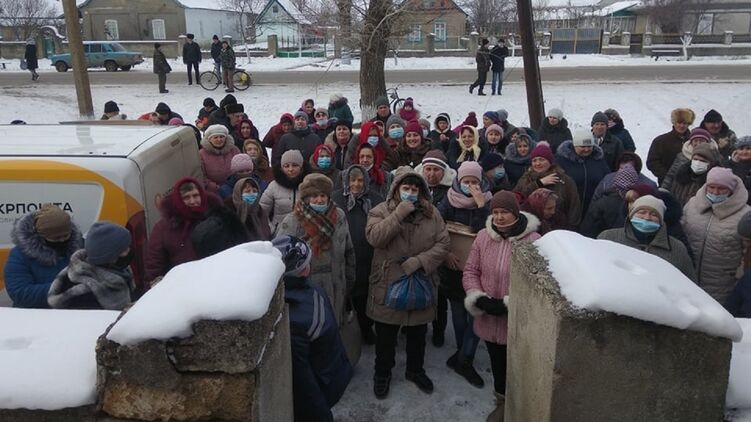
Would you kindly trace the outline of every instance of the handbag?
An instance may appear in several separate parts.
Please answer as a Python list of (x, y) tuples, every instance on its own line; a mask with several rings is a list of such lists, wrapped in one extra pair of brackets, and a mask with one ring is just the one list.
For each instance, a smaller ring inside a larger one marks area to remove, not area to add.
[(24, 59), (20, 59), (20, 69), (22, 70), (26, 70), (28, 69), (28, 65), (26, 60)]
[(384, 305), (390, 308), (402, 311), (409, 311), (422, 310), (433, 306), (435, 302), (434, 294), (432, 284), (423, 271), (419, 270), (410, 275), (404, 275), (399, 279), (391, 284), (387, 290)]

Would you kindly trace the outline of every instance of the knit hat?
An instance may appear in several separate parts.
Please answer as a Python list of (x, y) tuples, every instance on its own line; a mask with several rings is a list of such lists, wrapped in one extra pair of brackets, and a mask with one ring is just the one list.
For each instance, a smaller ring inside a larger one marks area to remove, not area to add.
[(458, 169), (457, 176), (457, 180), (461, 181), (465, 177), (469, 176), (474, 177), (480, 181), (483, 181), (482, 174), (483, 169), (481, 165), (477, 162), (473, 161), (465, 161), (461, 163)]
[(410, 107), (414, 108), (414, 101), (412, 97), (407, 97), (405, 101), (403, 106), (406, 107)]
[(631, 210), (629, 214), (629, 218), (632, 218), (637, 211), (642, 208), (649, 208), (655, 211), (659, 214), (662, 223), (666, 209), (665, 203), (661, 200), (651, 195), (640, 196), (640, 197), (634, 201)]
[(726, 187), (732, 191), (736, 189), (738, 180), (737, 176), (734, 175), (731, 169), (722, 167), (714, 167), (707, 173), (706, 185), (714, 184)]
[(502, 123), (507, 121), (509, 114), (505, 109), (500, 109), (495, 112), (498, 114), (499, 120)]
[(709, 161), (712, 166), (716, 165), (720, 162), (720, 157), (718, 151), (711, 145), (713, 144), (702, 143), (693, 148), (692, 156), (697, 155)]
[(702, 123), (721, 123), (723, 120), (722, 116), (720, 113), (713, 109), (712, 109), (706, 113), (703, 119)]
[(288, 113), (284, 113), (280, 118), (280, 119), (279, 123), (281, 124), (285, 122), (287, 122), (291, 124), (293, 123), (294, 117), (292, 114)]
[(237, 100), (235, 96), (231, 94), (226, 94), (220, 102), (219, 107), (223, 109), (226, 105), (233, 104), (237, 104)]
[(619, 169), (615, 174), (612, 181), (612, 188), (623, 198), (628, 190), (639, 181), (639, 176), (633, 166), (629, 165), (625, 165), (624, 167)]
[(434, 149), (426, 153), (422, 161), (423, 168), (427, 165), (434, 165), (443, 169), (448, 169), (447, 158), (443, 152), (439, 149)]
[(592, 147), (595, 145), (592, 133), (588, 130), (584, 128), (579, 128), (574, 131), (573, 138), (573, 145), (582, 147), (583, 146), (587, 146)]
[(216, 135), (218, 134), (227, 136), (229, 133), (228, 129), (223, 125), (219, 124), (215, 124), (210, 126), (209, 126), (204, 133), (204, 138), (209, 139), (212, 135)]
[(502, 128), (497, 124), (492, 124), (486, 128), (485, 133), (486, 134), (492, 131), (498, 132), (501, 136), (502, 137), (504, 136), (504, 132)]
[(404, 129), (405, 127), (405, 123), (403, 119), (397, 115), (393, 114), (387, 119), (386, 123), (386, 127), (385, 125), (386, 132), (393, 124), (397, 124)]
[(620, 168), (621, 164), (626, 163), (632, 163), (637, 173), (641, 172), (643, 165), (641, 158), (637, 154), (633, 152), (625, 151), (618, 159), (616, 163), (616, 168)]
[(674, 124), (681, 122), (685, 123), (689, 125), (693, 124), (695, 117), (695, 113), (691, 109), (685, 108), (676, 108), (671, 113), (671, 123)]
[(208, 106), (215, 107), (216, 105), (216, 104), (213, 98), (208, 97), (204, 99), (203, 104), (204, 107), (210, 107)]
[(281, 259), (285, 266), (285, 271), (284, 276), (295, 277), (299, 276), (308, 266), (312, 257), (312, 252), (308, 244), (303, 240), (296, 237), (285, 235), (281, 235), (272, 240), (272, 245), (281, 252)]
[(517, 217), (518, 217), (520, 213), (519, 206), (517, 199), (515, 195), (509, 191), (502, 190), (494, 194), (490, 202), (490, 210), (501, 208), (506, 210), (510, 212)]
[(243, 153), (235, 155), (231, 160), (230, 170), (232, 174), (243, 172), (252, 172), (254, 169), (254, 165), (252, 160), (250, 156), (246, 154)]
[(495, 123), (499, 123), (500, 121), (500, 119), (498, 113), (494, 111), (486, 111), (483, 115), (484, 118), (488, 118), (489, 119)]
[(695, 128), (690, 132), (689, 141), (690, 141), (696, 138), (705, 140), (707, 142), (711, 142), (713, 138), (711, 134), (706, 130), (702, 128)]
[(405, 136), (407, 133), (414, 132), (420, 134), (421, 137), (422, 135), (422, 128), (418, 122), (416, 121), (410, 121), (407, 125), (405, 129)]
[(116, 102), (112, 101), (107, 101), (104, 106), (104, 112), (106, 113), (119, 112), (120, 110)]
[(607, 108), (603, 113), (608, 117), (608, 119), (616, 121), (621, 119), (620, 115), (617, 111), (617, 110), (611, 108)]
[(532, 151), (530, 160), (535, 158), (540, 157), (546, 159), (550, 164), (554, 164), (554, 158), (552, 150), (547, 142), (542, 141), (537, 144)]
[(352, 128), (352, 123), (351, 121), (342, 119), (343, 120), (337, 120), (335, 124), (335, 128), (340, 126), (344, 126), (348, 128), (351, 132)]
[(230, 103), (230, 104), (225, 105), (224, 109), (226, 114), (242, 113), (244, 112), (244, 108), (243, 104), (234, 103)]
[(36, 230), (39, 235), (46, 240), (58, 240), (70, 236), (72, 228), (71, 216), (54, 204), (45, 204), (40, 210), (36, 211), (34, 217)]
[(304, 160), (302, 154), (299, 150), (288, 150), (284, 152), (281, 158), (281, 165), (290, 164), (296, 164), (302, 166)]
[(561, 119), (563, 118), (563, 113), (560, 109), (556, 108), (553, 108), (552, 110), (551, 108), (547, 114), (547, 117), (554, 117), (560, 120)]
[(380, 107), (381, 106), (389, 106), (389, 101), (387, 97), (385, 96), (380, 96), (375, 100), (374, 104), (376, 108)]
[(315, 115), (322, 113), (326, 115), (327, 118), (329, 116), (328, 111), (328, 109), (323, 107), (319, 107), (315, 109), (314, 114)]
[(467, 116), (461, 125), (465, 126), (467, 125), (477, 127), (478, 123), (475, 112), (469, 112)]
[(608, 118), (606, 114), (598, 111), (593, 116), (591, 122), (591, 126), (594, 126), (595, 123), (602, 123), (607, 125), (608, 121)]
[(503, 156), (497, 153), (489, 153), (480, 160), (480, 164), (483, 172), (489, 171), (503, 165), (504, 164), (504, 160)]
[(171, 113), (171, 110), (169, 106), (165, 103), (163, 102), (159, 102), (161, 103), (158, 103), (155, 109), (155, 112), (159, 114), (167, 114)]
[(333, 190), (333, 184), (330, 178), (320, 173), (311, 173), (304, 177), (303, 181), (299, 186), (300, 199), (305, 199), (316, 194), (322, 193), (330, 198)]
[(179, 117), (173, 117), (168, 121), (168, 125), (173, 126), (179, 126), (184, 124), (184, 121)]
[(744, 136), (742, 137), (737, 139), (734, 149), (736, 150), (742, 147), (751, 147), (751, 136)]
[(99, 265), (114, 263), (118, 258), (131, 244), (131, 236), (129, 231), (123, 227), (107, 221), (100, 221), (93, 224), (90, 228), (86, 236), (85, 243), (85, 248), (87, 256), (87, 260), (90, 264)]

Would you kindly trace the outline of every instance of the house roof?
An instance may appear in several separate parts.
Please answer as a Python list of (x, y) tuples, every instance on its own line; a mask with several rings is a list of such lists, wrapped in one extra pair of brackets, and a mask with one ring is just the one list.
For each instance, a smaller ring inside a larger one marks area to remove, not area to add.
[[(410, 10), (415, 12), (424, 11), (436, 11), (457, 10), (466, 16), (470, 16), (467, 12), (453, 0), (436, 0), (433, 7), (425, 7), (425, 2), (422, 0), (412, 0), (412, 4), (413, 3), (417, 4)], [(446, 6), (441, 6), (442, 2), (447, 2)]]
[[(228, 11), (228, 9), (221, 6), (221, 0), (173, 0), (178, 4), (186, 8), (217, 10)], [(62, 5), (59, 0), (46, 0), (55, 5), (62, 14)], [(93, 0), (76, 0), (77, 5), (78, 7), (85, 6)]]
[(614, 14), (625, 11), (632, 8), (637, 7), (642, 5), (642, 1), (638, 0), (622, 0), (603, 7), (593, 12), (592, 15), (597, 16), (606, 16)]
[(291, 17), (299, 24), (311, 25), (312, 23), (305, 14), (304, 14), (289, 0), (269, 0), (262, 10), (258, 15), (256, 23), (260, 22), (272, 5), (276, 3)]

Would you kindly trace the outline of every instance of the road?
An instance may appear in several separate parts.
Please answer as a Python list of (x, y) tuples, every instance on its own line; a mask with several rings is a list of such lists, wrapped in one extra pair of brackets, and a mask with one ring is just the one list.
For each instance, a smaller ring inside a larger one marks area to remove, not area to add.
[[(543, 82), (599, 81), (619, 82), (636, 81), (751, 81), (751, 65), (649, 65), (645, 66), (604, 67), (575, 67), (545, 68), (541, 69)], [(287, 70), (279, 71), (253, 72), (254, 83), (268, 85), (312, 84), (355, 83), (359, 83), (359, 71), (301, 71)], [(418, 70), (390, 70), (386, 72), (386, 79), (388, 84), (405, 83), (435, 83), (454, 84), (467, 83), (475, 79), (475, 71), (471, 69), (432, 69)], [(102, 71), (91, 71), (90, 80), (93, 85), (120, 85), (156, 83), (156, 76), (152, 73), (143, 71), (110, 73)], [(0, 72), (0, 87), (25, 85), (30, 83), (29, 73), (19, 72)], [(41, 74), (40, 85), (73, 83), (73, 73), (46, 72)], [(523, 73), (520, 67), (506, 71), (506, 82), (518, 82), (523, 80)], [(184, 73), (176, 72), (168, 77), (168, 82), (177, 80), (184, 81)]]

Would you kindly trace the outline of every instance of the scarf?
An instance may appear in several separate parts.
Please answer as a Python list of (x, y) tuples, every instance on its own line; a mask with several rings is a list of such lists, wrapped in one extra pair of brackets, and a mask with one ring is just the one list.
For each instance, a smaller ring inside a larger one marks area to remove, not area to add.
[[(250, 177), (240, 179), (235, 183), (232, 195), (232, 202), (235, 207), (236, 214), (241, 222), (245, 225), (251, 239), (263, 239), (265, 238), (261, 230), (263, 224), (260, 217), (261, 212), (259, 204), (260, 203), (261, 191), (258, 182)], [(248, 180), (254, 185), (258, 191), (258, 197), (253, 204), (249, 204), (242, 199), (242, 193), (243, 187)]]
[(520, 213), (516, 221), (505, 230), (503, 230), (495, 225), (491, 223), (491, 226), (494, 231), (504, 239), (521, 235), (526, 230), (528, 222), (526, 217), (524, 214)]
[(332, 238), (334, 234), (337, 217), (336, 207), (330, 202), (329, 207), (325, 214), (321, 214), (312, 209), (310, 205), (301, 201), (297, 201), (294, 209), (294, 213), (303, 228), (304, 232), (303, 238), (311, 247), (314, 257), (320, 256), (322, 252), (329, 250), (332, 245)]
[[(190, 230), (194, 224), (204, 219), (205, 215), (209, 208), (209, 197), (203, 188), (201, 182), (189, 177), (178, 180), (169, 196), (170, 204), (174, 210), (176, 219), (179, 227), (181, 227), (181, 241), (185, 241), (190, 232)], [(181, 198), (180, 189), (185, 183), (193, 183), (199, 191), (201, 196), (201, 204), (196, 207), (188, 207)]]
[[(361, 201), (363, 210), (367, 216), (372, 206), (370, 199), (366, 196), (368, 192), (370, 180), (368, 174), (362, 166), (358, 165), (351, 165), (342, 175), (342, 191), (343, 195), (347, 200), (347, 211), (351, 211), (356, 206), (358, 201)], [(355, 168), (361, 170), (364, 175), (364, 182), (363, 191), (358, 194), (351, 194), (349, 186), (349, 179), (351, 171)]]
[[(471, 195), (467, 195), (461, 192), (460, 183), (456, 178), (447, 194), (448, 200), (451, 206), (455, 208), (466, 209), (477, 209), (478, 207), (476, 202)], [(484, 179), (481, 188), (482, 191), (487, 205), (493, 197), (489, 190), (489, 186)]]

